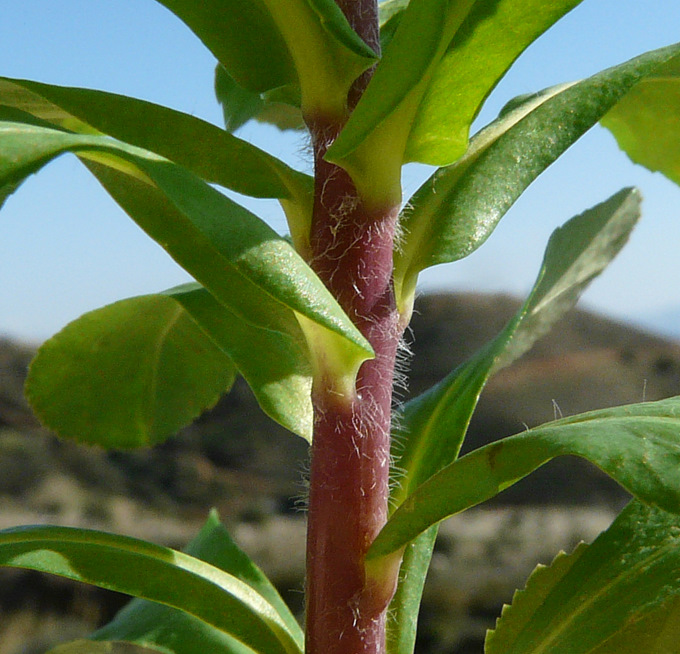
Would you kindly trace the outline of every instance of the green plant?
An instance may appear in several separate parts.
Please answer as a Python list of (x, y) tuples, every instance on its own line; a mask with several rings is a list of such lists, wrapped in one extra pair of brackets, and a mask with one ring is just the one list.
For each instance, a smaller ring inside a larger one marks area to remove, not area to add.
[[(166, 439), (216, 401), (239, 373), (247, 380), (265, 413), (311, 444), (306, 637), (267, 579), (234, 544), (214, 514), (184, 554), (124, 537), (78, 529), (22, 527), (0, 533), (0, 564), (37, 569), (129, 593), (137, 598), (91, 640), (63, 645), (60, 654), (107, 651), (124, 642), (164, 653), (235, 652), (333, 654), (405, 654), (413, 650), (417, 609), (439, 522), (497, 494), (553, 457), (571, 453), (593, 461), (637, 497), (601, 537), (537, 571), (487, 638), (487, 653), (680, 651), (676, 618), (680, 592), (680, 472), (680, 401), (676, 399), (593, 412), (552, 422), (457, 458), (474, 406), (489, 376), (521, 355), (562, 315), (623, 246), (639, 215), (638, 191), (626, 189), (563, 225), (551, 237), (535, 286), (520, 311), (495, 340), (430, 390), (392, 414), (392, 382), (398, 343), (410, 319), (418, 274), (429, 266), (461, 259), (480, 246), (531, 181), (599, 120), (634, 160), (680, 183), (679, 45), (651, 52), (587, 79), (512, 100), (493, 123), (468, 140), (469, 127), (485, 98), (521, 52), (580, 0), (387, 0), (378, 7), (375, 0), (158, 0), (188, 25), (218, 59), (216, 92), (225, 112), (227, 131), (167, 108), (108, 93), (0, 77), (0, 202), (52, 158), (73, 151), (127, 213), (196, 279), (196, 283), (120, 302), (85, 315), (43, 345), (31, 367), (26, 393), (40, 419), (63, 437), (114, 448), (149, 446)], [(309, 132), (314, 155), (313, 179), (230, 134), (252, 118)], [(282, 202), (291, 236), (278, 236), (264, 222), (216, 190), (215, 186)], [(411, 160), (440, 166), (401, 211), (400, 168)]]

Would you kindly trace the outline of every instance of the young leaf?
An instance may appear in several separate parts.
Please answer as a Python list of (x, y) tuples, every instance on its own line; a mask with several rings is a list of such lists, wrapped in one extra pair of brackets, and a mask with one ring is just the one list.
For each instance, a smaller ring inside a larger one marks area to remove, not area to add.
[(236, 577), (186, 554), (132, 538), (75, 528), (39, 526), (10, 529), (0, 532), (0, 565), (46, 572), (145, 599), (184, 611), (205, 623), (229, 635), (257, 652), (269, 654), (298, 654), (302, 652), (299, 630), (292, 632), (277, 610), (253, 587)]
[(495, 0), (491, 2), (477, 2), (440, 61), (418, 109), (408, 138), (405, 159), (440, 166), (450, 164), (465, 152), (471, 124), (484, 101), (520, 54), (532, 43), (567, 13), (580, 4), (582, 0), (558, 0), (546, 3), (539, 0), (519, 2), (512, 0)]
[(680, 513), (680, 396), (672, 399), (595, 411), (549, 423), (480, 448), (450, 464), (423, 484), (396, 510), (374, 542), (367, 556), (372, 559), (397, 551), (424, 530), (448, 517), (489, 499), (557, 456), (574, 455), (587, 459), (612, 477), (628, 491), (643, 501), (672, 512)]
[[(397, 481), (392, 496), (393, 505), (398, 507), (415, 488), (456, 458), (481, 391), (490, 375), (519, 357), (575, 304), (580, 294), (591, 279), (598, 274), (619, 251), (639, 217), (639, 193), (625, 189), (606, 202), (574, 219), (556, 231), (549, 243), (537, 281), (527, 300), (503, 331), (493, 341), (436, 386), (405, 405), (396, 423), (394, 455)], [(388, 637), (391, 644), (390, 654), (412, 654), (416, 634), (409, 616), (417, 615), (426, 572), (437, 531), (436, 525), (419, 536), (405, 549), (397, 592), (390, 606), (391, 617), (388, 626)]]
[(177, 302), (166, 296), (156, 295), (124, 300), (84, 315), (43, 344), (31, 365), (26, 385), (26, 394), (36, 414), (44, 424), (64, 437), (107, 447), (126, 448), (153, 445), (174, 434), (215, 403), (232, 385), (236, 372), (231, 361), (205, 334)]
[(601, 124), (613, 133), (619, 145), (630, 157), (634, 162), (645, 166), (651, 170), (660, 172), (680, 185), (680, 56), (673, 59), (646, 78), (639, 84), (601, 120)]
[(378, 205), (391, 206), (400, 199), (400, 171), (411, 123), (427, 86), (436, 67), (454, 35), (470, 11), (474, 0), (464, 0), (452, 3), (447, 0), (413, 0), (404, 11), (398, 28), (384, 54), (367, 88), (343, 130), (326, 154), (326, 159), (347, 169), (366, 201)]
[[(203, 654), (208, 651), (212, 653), (237, 654), (248, 653), (252, 651), (225, 633), (200, 621), (188, 614), (166, 606), (145, 600), (135, 599), (122, 609), (111, 622), (92, 635), (96, 641), (122, 641), (156, 647), (167, 654)], [(294, 617), (273, 586), (262, 572), (234, 542), (213, 511), (203, 529), (187, 548), (187, 553), (232, 575), (252, 588), (275, 608), (302, 649), (303, 635)]]
[(150, 236), (156, 240), (220, 302), (243, 319), (256, 326), (278, 330), (278, 312), (269, 310), (279, 302), (325, 333), (335, 333), (337, 341), (336, 359), (348, 376), (352, 376), (362, 361), (372, 355), (372, 349), (318, 278), (287, 241), (279, 236), (262, 221), (183, 168), (146, 151), (104, 137), (72, 134), (18, 123), (0, 123), (0, 184), (18, 182), (56, 156), (67, 151), (76, 151), (112, 196)]
[[(407, 160), (438, 165), (448, 165), (466, 151), (470, 126), (482, 103), (517, 57), (539, 36), (582, 0), (560, 0), (548, 3), (535, 0), (518, 3), (511, 0), (477, 3), (466, 1), (412, 0), (406, 9), (389, 4), (384, 13), (388, 20), (382, 30), (388, 43), (383, 57), (367, 90), (342, 133), (330, 150), (327, 158), (346, 168), (357, 182), (369, 175), (368, 197), (374, 197), (395, 175), (384, 160), (393, 159), (398, 167)], [(387, 147), (390, 157), (383, 155)]]
[(395, 286), (398, 304), (404, 311), (412, 302), (418, 273), (428, 267), (461, 259), (475, 250), (487, 239), (502, 217), (531, 182), (584, 133), (599, 120), (638, 83), (680, 52), (680, 46), (676, 45), (649, 53), (576, 84), (550, 89), (535, 95), (502, 114), (497, 120), (474, 137), (466, 154), (452, 166), (438, 170), (411, 199), (402, 221), (405, 236), (395, 256)]
[(587, 548), (579, 547), (573, 555), (562, 555), (548, 568), (539, 569), (529, 580), (526, 589), (517, 593), (511, 606), (506, 608), (495, 629), (487, 635), (485, 654), (537, 654), (541, 653), (604, 654), (643, 652), (657, 654), (677, 652), (677, 619), (680, 596), (680, 522), (678, 516), (632, 501), (611, 526)]
[(345, 116), (347, 93), (354, 80), (375, 62), (376, 55), (353, 30), (334, 0), (251, 0), (245, 3), (240, 0), (211, 0), (197, 4), (189, 0), (158, 0), (184, 21), (213, 53), (238, 85), (248, 90), (260, 93), (287, 86), (297, 86), (300, 90), (302, 111), (306, 116)]

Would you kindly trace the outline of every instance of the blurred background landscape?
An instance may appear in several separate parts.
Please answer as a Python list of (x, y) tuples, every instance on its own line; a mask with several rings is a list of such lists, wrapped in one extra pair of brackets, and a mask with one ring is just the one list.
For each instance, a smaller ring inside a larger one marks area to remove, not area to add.
[[(235, 538), (270, 575), (295, 612), (301, 616), (304, 569), (304, 483), (308, 444), (277, 426), (260, 411), (246, 385), (240, 382), (211, 410), (175, 438), (152, 450), (113, 452), (61, 442), (39, 426), (23, 400), (22, 383), (34, 348), (7, 338), (0, 343), (0, 528), (37, 523), (84, 526), (130, 535), (181, 548), (198, 531), (211, 507), (216, 507)], [(560, 550), (570, 551), (580, 540), (592, 541), (627, 502), (627, 493), (593, 467), (580, 459), (562, 458), (547, 465), (490, 502), (445, 522), (437, 545), (420, 618), (419, 654), (480, 653), (483, 634), (539, 562), (547, 565)], [(574, 310), (523, 358), (490, 380), (470, 428), (466, 450), (564, 415), (631, 402), (649, 401), (680, 394), (680, 343), (582, 310)], [(0, 654), (41, 654), (58, 642), (83, 636), (110, 617), (125, 602), (125, 597), (32, 572), (0, 569)], [(519, 300), (505, 294), (425, 294), (419, 298), (409, 338), (414, 355), (409, 364), (409, 390), (400, 394), (401, 401), (428, 388), (496, 334), (519, 306)]]

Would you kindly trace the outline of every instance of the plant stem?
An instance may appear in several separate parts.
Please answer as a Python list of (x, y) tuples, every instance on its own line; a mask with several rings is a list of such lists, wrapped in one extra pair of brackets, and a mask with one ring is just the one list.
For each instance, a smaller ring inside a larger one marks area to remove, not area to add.
[[(315, 153), (315, 199), (311, 234), (312, 266), (374, 348), (376, 357), (362, 365), (352, 397), (336, 395), (331, 379), (317, 378), (313, 392), (315, 419), (308, 512), (306, 654), (382, 654), (385, 650), (386, 609), (394, 592), (397, 570), (368, 575), (364, 563), (365, 553), (387, 518), (389, 489), (390, 429), (393, 376), (397, 346), (403, 330), (395, 304), (392, 286), (392, 256), (398, 206), (368, 213), (350, 177), (340, 168), (323, 160), (324, 153), (342, 128), (342, 124), (307, 117)], [(373, 48), (378, 46), (377, 7), (375, 0), (338, 0), (353, 26)], [(348, 99), (350, 111), (357, 102), (371, 75), (359, 77)]]

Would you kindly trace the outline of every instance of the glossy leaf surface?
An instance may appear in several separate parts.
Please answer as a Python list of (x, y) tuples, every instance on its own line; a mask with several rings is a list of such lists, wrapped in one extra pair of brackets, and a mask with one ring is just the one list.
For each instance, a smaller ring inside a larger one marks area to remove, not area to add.
[(485, 654), (537, 654), (542, 653), (567, 654), (648, 652), (652, 654), (670, 654), (678, 651), (677, 621), (680, 593), (680, 520), (678, 516), (633, 501), (608, 529), (588, 547), (579, 547), (574, 554), (559, 556), (551, 566), (539, 568), (528, 581), (526, 589), (517, 593), (511, 606), (505, 608), (495, 630), (487, 636)]
[(366, 90), (342, 132), (327, 152), (326, 159), (345, 168), (369, 203), (388, 206), (400, 200), (399, 176), (411, 123), (434, 71), (454, 35), (470, 11), (473, 0), (464, 0), (452, 3), (447, 0), (415, 0), (410, 2), (400, 19), (399, 25), (383, 55)]
[[(554, 233), (549, 243), (536, 284), (523, 306), (496, 339), (434, 387), (405, 405), (397, 422), (394, 453), (396, 473), (392, 502), (397, 507), (419, 485), (456, 459), (481, 391), (490, 375), (519, 357), (574, 305), (588, 282), (601, 271), (618, 252), (639, 217), (639, 193), (629, 190), (624, 190), (606, 202), (575, 218)], [(390, 606), (389, 628), (390, 654), (411, 654), (415, 641), (414, 618), (417, 614), (427, 569), (432, 554), (437, 527), (433, 526), (410, 543), (405, 550), (397, 593)]]
[(125, 300), (84, 315), (43, 344), (31, 365), (26, 385), (26, 394), (34, 410), (43, 423), (64, 437), (107, 447), (129, 448), (155, 444), (174, 434), (209, 408), (231, 387), (236, 373), (233, 363), (204, 333), (178, 303), (166, 296), (156, 295)]
[(248, 584), (236, 577), (186, 554), (134, 539), (87, 530), (59, 527), (38, 526), (17, 528), (0, 532), (0, 565), (46, 572), (160, 603), (183, 611), (229, 635), (256, 651), (265, 654), (297, 654), (302, 651), (298, 632), (292, 633), (276, 609)]
[(466, 154), (452, 166), (438, 170), (414, 195), (403, 218), (405, 237), (399, 251), (395, 252), (395, 284), (399, 305), (406, 308), (412, 300), (418, 273), (428, 267), (461, 259), (477, 249), (490, 235), (502, 217), (532, 181), (599, 120), (639, 82), (655, 72), (657, 68), (679, 54), (680, 46), (674, 46), (643, 55), (619, 66), (607, 70), (577, 84), (549, 89), (515, 105), (473, 138)]
[(600, 410), (552, 422), (480, 448), (450, 464), (419, 487), (394, 513), (373, 544), (368, 556), (374, 558), (397, 550), (433, 524), (493, 497), (556, 456), (575, 455), (589, 460), (617, 481), (633, 495), (646, 502), (673, 512), (680, 512), (680, 397), (672, 399)]
[(669, 62), (638, 85), (604, 117), (601, 123), (613, 133), (619, 145), (630, 157), (633, 161), (655, 171), (661, 172), (674, 182), (680, 185), (680, 55)]
[(261, 92), (297, 82), (297, 74), (284, 37), (263, 0), (250, 0), (246, 3), (239, 0), (206, 0), (198, 3), (192, 0), (156, 0), (181, 19), (196, 35), (241, 86), (252, 91)]
[[(120, 611), (111, 622), (92, 636), (98, 641), (124, 641), (157, 648), (161, 651), (174, 654), (203, 654), (208, 651), (221, 654), (246, 654), (253, 651), (223, 632), (200, 621), (188, 614), (166, 606), (145, 600), (135, 599)], [(221, 524), (216, 514), (212, 512), (205, 526), (187, 548), (187, 553), (232, 575), (255, 590), (275, 608), (300, 645), (303, 638), (299, 625), (273, 586), (262, 572), (235, 543)]]

